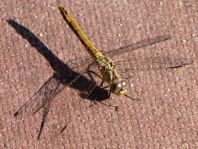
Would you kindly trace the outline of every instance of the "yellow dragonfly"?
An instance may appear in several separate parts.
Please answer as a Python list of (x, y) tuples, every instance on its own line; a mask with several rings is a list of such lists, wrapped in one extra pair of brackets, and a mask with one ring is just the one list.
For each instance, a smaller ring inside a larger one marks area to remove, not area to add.
[[(119, 66), (119, 60), (112, 60), (116, 55), (120, 55), (124, 53), (130, 52), (150, 45), (170, 39), (170, 36), (168, 35), (157, 36), (152, 38), (143, 40), (136, 43), (129, 44), (120, 48), (111, 51), (103, 52), (96, 49), (83, 32), (77, 24), (75, 20), (70, 16), (63, 6), (59, 6), (60, 13), (61, 13), (63, 18), (82, 43), (90, 55), (92, 57), (86, 57), (82, 59), (71, 60), (66, 63), (75, 71), (79, 71), (79, 73), (74, 73), (72, 78), (68, 79), (68, 74), (63, 71), (66, 67), (63, 63), (59, 71), (55, 72), (53, 76), (47, 80), (43, 86), (22, 106), (19, 109), (14, 115), (15, 117), (19, 117), (26, 113), (34, 114), (41, 109), (43, 109), (42, 119), (40, 128), (38, 138), (39, 139), (51, 104), (54, 97), (59, 93), (67, 86), (71, 86), (85, 74), (89, 74), (89, 79), (94, 82), (94, 83), (87, 87), (87, 91), (86, 98), (90, 95), (97, 86), (92, 76), (93, 74), (101, 79), (101, 84), (98, 86), (108, 90), (109, 94), (108, 99), (112, 93), (116, 95), (123, 95), (131, 99), (134, 99), (127, 94), (128, 86), (126, 80), (130, 78), (131, 71), (135, 70), (124, 66)], [(152, 63), (150, 69), (170, 69), (175, 68), (182, 67), (191, 63), (191, 62), (185, 60), (179, 59), (174, 61), (167, 57), (167, 59), (159, 60), (160, 59), (153, 60), (150, 62), (145, 60), (141, 61), (141, 66), (148, 63), (148, 67)], [(132, 60), (121, 61), (134, 64), (136, 60), (130, 59)], [(12, 21), (9, 23), (14, 26)], [(92, 67), (95, 70), (91, 70)], [(103, 86), (105, 82), (106, 86)], [(112, 106), (116, 108), (116, 106)]]

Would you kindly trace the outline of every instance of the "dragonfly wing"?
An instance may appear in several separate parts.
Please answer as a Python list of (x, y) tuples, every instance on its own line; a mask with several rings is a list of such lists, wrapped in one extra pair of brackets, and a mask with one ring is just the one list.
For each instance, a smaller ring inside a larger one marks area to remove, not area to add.
[(160, 42), (165, 41), (171, 39), (170, 35), (159, 35), (161, 36), (157, 36), (143, 40), (142, 40), (138, 42), (129, 44), (124, 46), (110, 51), (104, 52), (105, 55), (111, 57), (115, 57), (113, 56), (124, 54), (122, 53), (130, 52), (136, 50), (140, 48), (146, 47), (157, 43)]
[[(170, 39), (170, 35), (162, 35), (160, 36), (156, 36), (148, 39), (142, 40), (138, 42), (126, 45), (117, 49), (116, 49), (109, 51), (105, 51), (107, 52), (102, 51), (106, 57), (107, 56), (112, 57), (117, 56), (124, 53), (133, 51), (134, 50), (141, 48), (164, 41)], [(79, 72), (86, 72), (88, 70), (89, 66), (94, 63), (93, 59), (89, 56), (83, 58), (74, 59), (67, 61), (67, 63), (74, 71)], [(92, 67), (94, 72), (99, 73), (97, 67)]]
[(81, 74), (83, 73), (84, 74), (89, 72), (87, 71), (93, 71), (97, 74), (100, 75), (100, 72), (96, 64), (91, 57), (87, 57), (83, 58), (80, 58), (67, 61), (67, 64), (72, 70)]
[(66, 62), (66, 63), (73, 71), (78, 72), (85, 72), (88, 67), (93, 63), (93, 61), (91, 57), (86, 57), (82, 58), (72, 59)]
[(22, 106), (19, 109), (14, 115), (15, 117), (19, 117), (25, 114), (32, 114), (32, 115), (37, 112), (41, 109), (43, 108), (47, 108), (47, 105), (52, 102), (53, 98), (66, 86), (62, 84), (56, 79), (56, 77), (54, 75), (53, 76), (49, 78), (37, 92)]
[[(64, 89), (64, 87), (65, 87), (72, 84), (75, 80), (79, 78), (80, 74), (77, 78), (70, 82), (65, 82), (65, 81), (61, 83), (60, 80), (60, 76), (56, 74), (53, 75), (53, 76), (49, 78), (35, 94), (22, 106), (18, 109), (18, 110), (14, 115), (15, 117), (19, 117), (26, 113), (27, 114), (33, 114), (43, 108), (46, 108), (46, 105), (48, 105), (58, 93)], [(68, 65), (70, 65), (74, 71), (79, 72), (83, 74), (85, 73), (87, 68), (93, 63), (92, 59), (88, 58), (84, 59), (81, 59), (68, 61)], [(62, 77), (61, 78), (62, 80)]]
[(126, 78), (127, 78), (140, 71), (146, 71), (163, 70), (172, 69), (182, 67), (193, 63), (193, 60), (191, 59), (183, 58), (179, 58), (163, 57), (153, 57), (145, 59), (141, 60), (137, 59), (132, 59), (114, 62), (116, 63), (116, 66), (120, 74)]
[[(102, 54), (103, 52), (105, 56), (113, 57), (117, 55), (124, 54), (122, 53), (130, 52), (134, 50), (136, 50), (140, 48), (146, 47), (153, 44), (167, 40), (171, 38), (170, 35), (163, 35), (159, 36), (156, 36), (148, 39), (142, 40), (138, 42), (126, 45), (117, 49), (112, 50), (108, 51), (102, 51)], [(93, 63), (93, 59), (89, 56), (87, 56), (87, 57), (75, 59), (69, 60), (67, 63), (73, 70), (78, 71), (80, 66), (81, 69), (80, 70), (82, 71), (84, 67), (84, 71), (90, 65)]]

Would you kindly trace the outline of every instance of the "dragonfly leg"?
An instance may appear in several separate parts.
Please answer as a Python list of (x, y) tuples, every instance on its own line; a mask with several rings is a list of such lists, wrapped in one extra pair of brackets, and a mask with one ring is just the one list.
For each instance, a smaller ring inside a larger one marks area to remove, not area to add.
[[(87, 98), (91, 93), (95, 87), (96, 86), (96, 82), (90, 74), (89, 76), (91, 80), (90, 84), (89, 85), (86, 90), (85, 90), (81, 93), (83, 97), (83, 98)], [(87, 72), (88, 74), (90, 73), (88, 72)], [(93, 88), (93, 89), (92, 90), (92, 88)]]
[(91, 80), (94, 80), (91, 74), (92, 73), (99, 77), (100, 79), (100, 76), (98, 74), (91, 70), (91, 67), (95, 65), (97, 63), (94, 62), (90, 64), (86, 69), (86, 71)]
[[(90, 95), (96, 86), (96, 82), (93, 77), (92, 74), (93, 74), (102, 80), (101, 81), (101, 82), (99, 86), (101, 89), (106, 89), (110, 87), (110, 85), (108, 85), (104, 87), (103, 88), (104, 82), (104, 81), (101, 76), (102, 75), (100, 75), (95, 72), (91, 70), (90, 71), (91, 66), (95, 64), (96, 63), (92, 63), (92, 64), (88, 66), (87, 71), (87, 73), (89, 77), (94, 83), (93, 87), (91, 84), (88, 88), (89, 88), (88, 95), (87, 93), (86, 98)], [(95, 104), (99, 103), (106, 106), (110, 107), (115, 108), (116, 112), (118, 108), (118, 106), (113, 105), (104, 103), (101, 101), (95, 100), (91, 100), (91, 102)], [(108, 97), (109, 100), (111, 98), (111, 94), (110, 90), (107, 90), (109, 94)], [(92, 106), (94, 105), (90, 105), (90, 107)]]
[[(92, 100), (93, 103), (96, 104), (98, 103), (104, 105), (108, 107), (114, 108), (116, 112), (118, 110), (118, 106), (114, 105), (109, 104), (111, 103), (106, 104), (108, 103), (103, 103), (102, 101)], [(111, 99), (111, 93), (109, 89), (108, 94), (109, 94), (107, 99), (109, 99), (107, 100)], [(103, 86), (104, 81), (102, 79), (100, 86), (100, 87)], [(110, 86), (105, 86), (107, 87), (103, 87), (102, 89), (108, 88)], [(92, 106), (94, 105), (90, 105), (90, 107)], [(93, 90), (95, 88), (94, 86)]]
[[(84, 94), (88, 94), (83, 98), (87, 98), (91, 93), (94, 89), (96, 85), (96, 83), (95, 79), (94, 79), (92, 74), (96, 75), (97, 77), (101, 78), (101, 76), (93, 71), (90, 70), (87, 70), (87, 73), (90, 79), (91, 79), (91, 83), (88, 88), (86, 92), (87, 93), (82, 93)], [(87, 68), (89, 69), (89, 67)], [(94, 85), (93, 86), (93, 84), (94, 84)]]
[[(89, 107), (92, 107), (94, 105), (92, 104), (96, 105), (98, 103), (99, 103), (106, 106), (113, 108), (115, 108), (116, 112), (118, 108), (118, 106), (112, 105), (108, 103), (108, 104), (101, 102), (103, 101), (96, 100), (92, 99), (94, 100), (90, 100), (93, 104), (92, 103)], [(87, 98), (92, 92), (95, 88), (96, 86), (96, 84), (92, 84), (94, 85), (91, 85), (90, 84), (88, 93), (85, 98)], [(109, 91), (108, 99), (110, 99), (111, 95), (111, 92)], [(101, 83), (102, 85), (104, 81), (102, 81)]]
[[(104, 86), (103, 88), (104, 83), (104, 79), (103, 81), (102, 77), (99, 76), (98, 74), (92, 71), (90, 72), (92, 73), (99, 77), (100, 79), (101, 77), (101, 83), (100, 83), (99, 87), (101, 87), (101, 89), (106, 89), (110, 87), (110, 85)], [(109, 92), (108, 98), (109, 96), (108, 100), (109, 98), (110, 100), (111, 94), (110, 90), (106, 90)]]
[(124, 96), (132, 100), (133, 100), (142, 100), (137, 98), (137, 99), (136, 98), (132, 98), (132, 97), (126, 94), (124, 94)]
[(93, 74), (99, 78), (102, 79), (102, 77), (98, 74), (95, 72), (91, 70), (87, 71), (87, 72), (89, 76), (91, 80), (92, 78), (94, 80), (91, 74)]

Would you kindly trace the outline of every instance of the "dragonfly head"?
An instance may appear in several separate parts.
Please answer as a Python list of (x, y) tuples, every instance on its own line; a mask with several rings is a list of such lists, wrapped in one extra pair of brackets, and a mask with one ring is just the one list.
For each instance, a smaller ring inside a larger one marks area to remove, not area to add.
[(122, 80), (121, 81), (117, 81), (111, 84), (110, 91), (115, 94), (118, 95), (124, 95), (127, 91), (127, 89), (126, 82)]

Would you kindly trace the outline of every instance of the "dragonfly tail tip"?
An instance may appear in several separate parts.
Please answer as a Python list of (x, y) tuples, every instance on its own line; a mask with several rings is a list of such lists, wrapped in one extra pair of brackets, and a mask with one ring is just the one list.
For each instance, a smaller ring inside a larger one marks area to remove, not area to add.
[(58, 4), (58, 7), (61, 13), (64, 14), (68, 14), (68, 12), (67, 12), (62, 4)]

